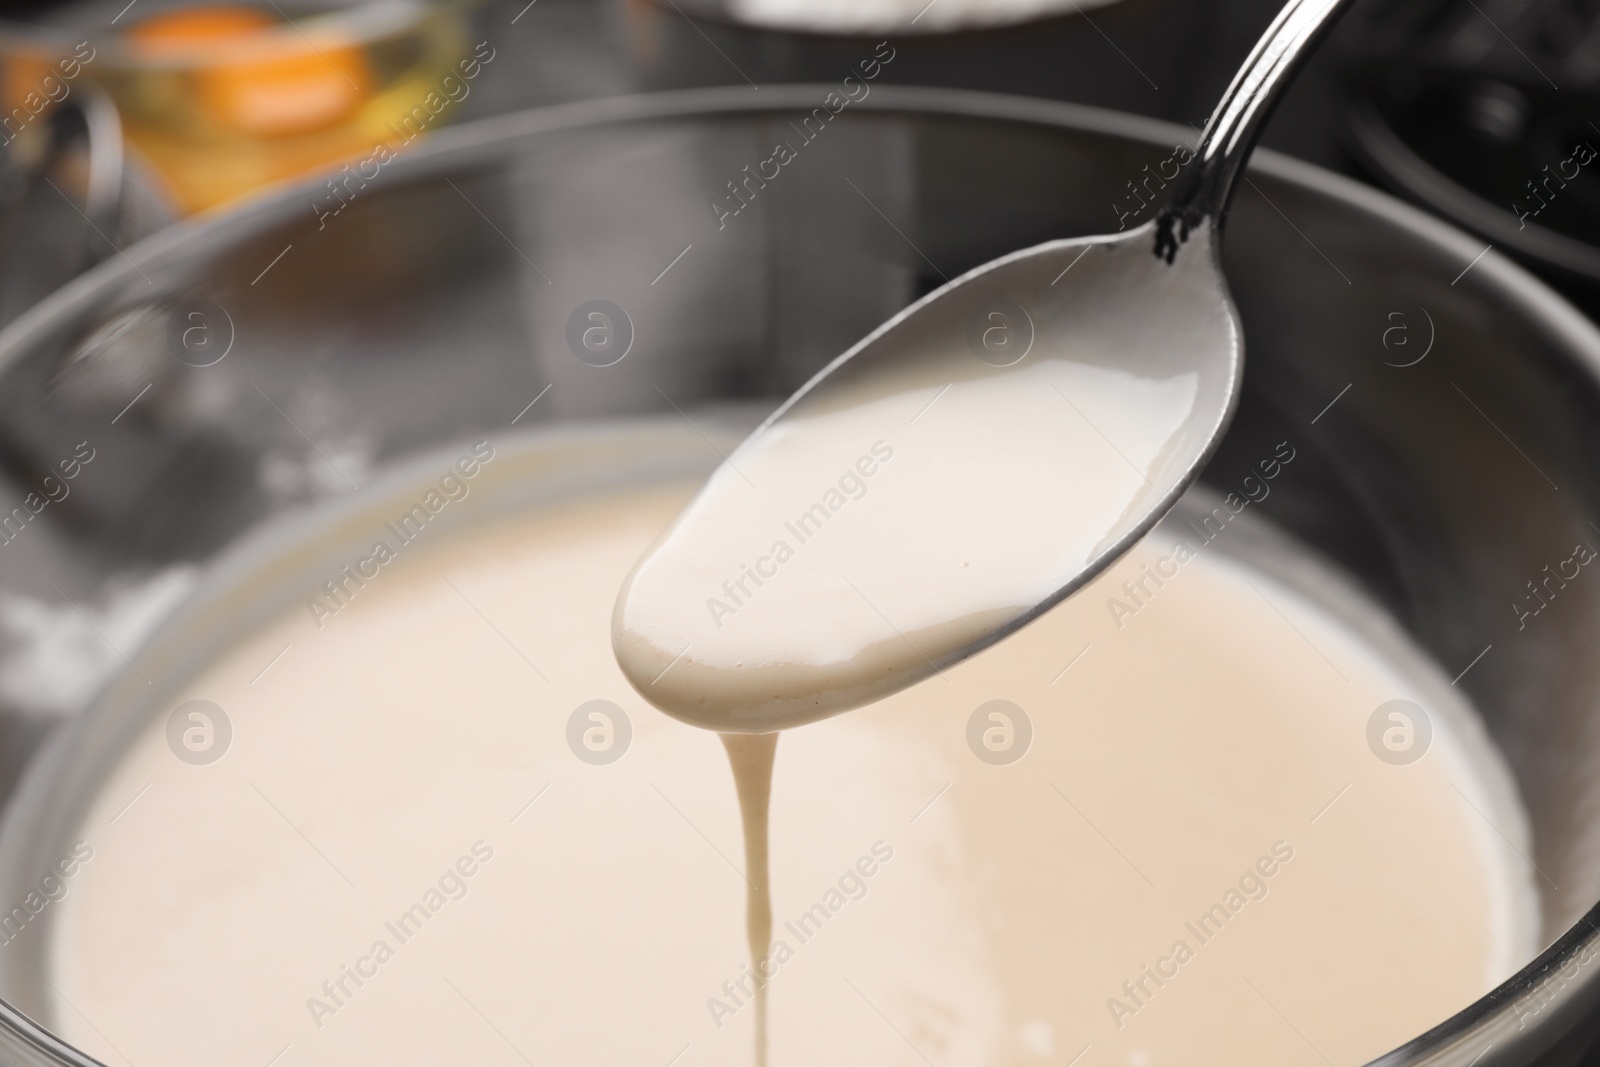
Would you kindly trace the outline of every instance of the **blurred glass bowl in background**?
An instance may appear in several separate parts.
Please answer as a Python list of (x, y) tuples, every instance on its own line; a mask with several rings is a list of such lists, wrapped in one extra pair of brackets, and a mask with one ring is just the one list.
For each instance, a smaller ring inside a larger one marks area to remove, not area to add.
[(104, 92), (116, 106), (127, 150), (146, 159), (178, 212), (187, 214), (231, 201), (263, 185), (369, 156), (381, 145), (394, 149), (448, 120), (467, 94), (485, 56), (472, 54), (469, 15), (478, 0), (282, 0), (276, 3), (143, 0), (135, 7), (120, 0), (89, 0), (52, 9), (30, 22), (0, 21), (0, 143), (8, 144), (38, 122), (38, 116), (86, 85)]

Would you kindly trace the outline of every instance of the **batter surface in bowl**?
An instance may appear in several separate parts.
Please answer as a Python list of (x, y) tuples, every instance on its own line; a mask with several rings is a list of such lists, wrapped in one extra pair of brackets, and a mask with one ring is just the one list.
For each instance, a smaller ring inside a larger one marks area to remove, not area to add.
[[(1090, 587), (1009, 639), (886, 700), (782, 734), (770, 798), (771, 976), (767, 983), (771, 1064), (920, 1065), (1364, 1063), (1463, 1008), (1529, 959), (1537, 944), (1533, 874), (1511, 848), (1525, 833), (1507, 777), (1446, 681), (1417, 676), (1399, 635), (1362, 628), (1229, 547), (1232, 529), (1208, 544), (1165, 525)], [(745, 915), (751, 875), (728, 758), (717, 735), (659, 714), (635, 694), (611, 654), (610, 621), (618, 583), (689, 497), (688, 485), (647, 484), (446, 535), (391, 562), (330, 618), (297, 608), (236, 646), (176, 693), (105, 781), (74, 836), (94, 850), (46, 913), (47, 1023), (112, 1067), (388, 1063), (750, 1064), (756, 1024)], [(225, 709), (233, 739), (222, 759), (199, 766), (175, 756), (166, 711), (194, 699)], [(1423, 708), (1431, 735), (1421, 759), (1391, 763), (1368, 743), (1373, 712), (1399, 698)]]

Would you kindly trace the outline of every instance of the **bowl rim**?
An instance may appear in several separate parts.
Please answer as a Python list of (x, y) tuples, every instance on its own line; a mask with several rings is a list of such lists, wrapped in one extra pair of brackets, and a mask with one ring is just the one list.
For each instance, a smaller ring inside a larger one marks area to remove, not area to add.
[[(1600, 901), (1596, 903), (1531, 961), (1473, 1003), (1365, 1066), (1380, 1067), (1427, 1063), (1492, 1066), (1510, 1057), (1524, 1063), (1595, 1015), (1600, 986), (1590, 965), (1600, 958)], [(485, 167), (517, 142), (540, 135), (649, 121), (715, 119), (810, 109), (834, 88), (829, 84), (768, 85), (757, 98), (744, 85), (603, 98), (507, 113), (449, 128), (394, 158), (370, 184), (391, 189), (439, 174)], [(1524, 315), (1532, 329), (1600, 385), (1600, 329), (1549, 287), (1515, 262), (1453, 226), (1370, 186), (1270, 150), (1255, 150), (1248, 171), (1354, 209), (1411, 237), (1442, 259), (1450, 258), (1465, 267), (1457, 281), (1498, 298)], [(191, 260), (196, 251), (232, 247), (294, 218), (322, 187), (316, 177), (269, 188), (258, 195), (184, 220), (117, 252), (53, 293), (0, 330), (0, 377), (34, 344), (104, 303), (116, 304), (147, 285), (154, 299), (167, 294), (140, 269)], [(853, 112), (988, 120), (1093, 134), (1160, 147), (1194, 144), (1195, 130), (1164, 121), (1077, 104), (968, 90), (883, 85), (851, 107)], [(0, 1026), (13, 1046), (19, 1041), (56, 1065), (101, 1066), (0, 998)], [(1519, 1025), (1518, 1010), (1535, 999), (1548, 1025)]]
[(1343, 116), (1348, 140), (1358, 158), (1398, 194), (1431, 206), (1456, 225), (1489, 238), (1514, 253), (1572, 277), (1588, 281), (1600, 280), (1600, 247), (1534, 221), (1518, 228), (1511, 225), (1515, 218), (1434, 165), (1409, 145), (1384, 117), (1372, 99), (1363, 99), (1346, 104)]

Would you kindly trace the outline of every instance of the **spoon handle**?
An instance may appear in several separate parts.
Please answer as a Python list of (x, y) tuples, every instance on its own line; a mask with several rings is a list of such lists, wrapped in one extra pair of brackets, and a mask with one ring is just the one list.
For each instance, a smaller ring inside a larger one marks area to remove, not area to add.
[(1223, 95), (1199, 139), (1193, 161), (1157, 218), (1156, 255), (1171, 262), (1178, 247), (1203, 221), (1212, 220), (1220, 232), (1236, 182), (1274, 104), (1301, 61), (1350, 0), (1289, 0), (1261, 37)]

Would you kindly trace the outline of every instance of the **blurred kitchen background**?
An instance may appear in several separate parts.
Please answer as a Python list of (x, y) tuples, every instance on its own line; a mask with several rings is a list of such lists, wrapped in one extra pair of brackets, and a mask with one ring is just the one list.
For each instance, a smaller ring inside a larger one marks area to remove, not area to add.
[[(180, 217), (225, 206), (280, 181), (328, 172), (329, 211), (341, 204), (338, 178), (429, 138), (450, 124), (521, 109), (621, 94), (717, 85), (836, 82), (886, 41), (892, 53), (877, 82), (956, 87), (1028, 95), (1139, 113), (1195, 128), (1279, 6), (1276, 0), (792, 0), (132, 0), (13, 3), (0, 12), (0, 321), (8, 321), (88, 266)], [(1363, 0), (1292, 89), (1267, 132), (1265, 145), (1387, 188), (1452, 220), (1535, 270), (1592, 315), (1600, 315), (1600, 180), (1591, 164), (1600, 145), (1600, 109), (1591, 109), (1600, 81), (1600, 0)]]

